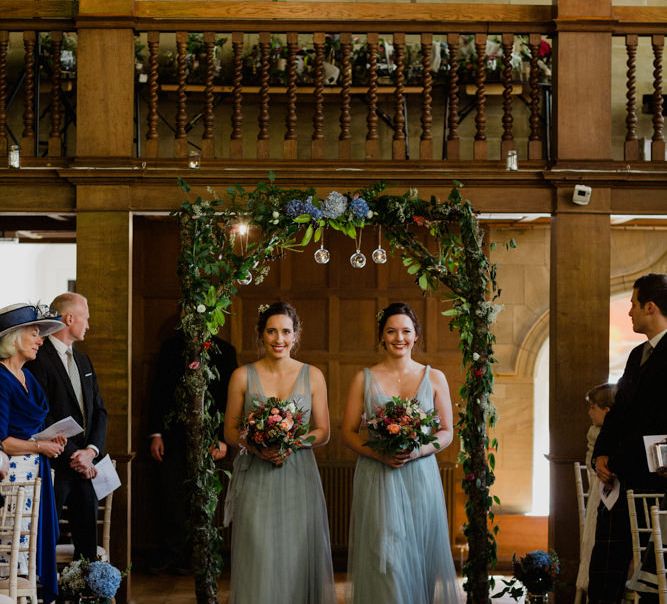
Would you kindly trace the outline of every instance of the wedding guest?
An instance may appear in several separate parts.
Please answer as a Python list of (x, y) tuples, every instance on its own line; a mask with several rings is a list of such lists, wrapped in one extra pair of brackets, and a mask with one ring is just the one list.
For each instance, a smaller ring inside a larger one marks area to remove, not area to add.
[[(412, 360), (413, 348), (421, 336), (421, 327), (412, 309), (407, 304), (399, 302), (388, 305), (378, 316), (378, 335), (384, 356), (378, 364), (357, 373), (350, 387), (342, 425), (342, 441), (359, 455), (354, 478), (348, 566), (351, 585), (350, 601), (359, 604), (378, 602), (385, 604), (453, 604), (464, 601), (457, 580), (450, 546), (444, 496), (435, 453), (444, 450), (453, 440), (452, 409), (448, 385), (443, 372)], [(421, 446), (410, 453), (386, 455), (369, 446), (367, 435), (362, 432), (362, 419), (372, 419), (378, 407), (382, 407), (393, 397), (416, 398), (425, 412), (436, 410), (441, 427), (436, 434), (438, 448), (435, 443)]]
[[(158, 513), (160, 530), (158, 556), (153, 562), (149, 570), (154, 573), (167, 572), (171, 574), (181, 575), (189, 573), (191, 567), (187, 520), (191, 505), (187, 466), (187, 436), (184, 423), (175, 417), (178, 410), (177, 390), (185, 371), (184, 351), (185, 339), (182, 332), (172, 333), (172, 335), (161, 344), (157, 361), (149, 405), (149, 421), (150, 453), (155, 463), (158, 482)], [(236, 350), (231, 344), (217, 337), (213, 339), (215, 346), (210, 353), (211, 366), (217, 371), (218, 377), (209, 384), (208, 390), (213, 401), (213, 410), (225, 413), (228, 385), (232, 373), (237, 367)], [(219, 440), (211, 450), (215, 460), (224, 458), (227, 445)]]
[[(2, 448), (10, 457), (8, 481), (21, 482), (33, 480), (38, 476), (42, 477), (37, 552), (37, 572), (42, 588), (43, 602), (52, 602), (57, 594), (57, 579), (55, 550), (58, 534), (58, 522), (49, 460), (57, 458), (63, 453), (67, 439), (60, 436), (50, 440), (35, 440), (30, 437), (44, 429), (49, 408), (44, 391), (36, 379), (24, 365), (28, 361), (34, 360), (43, 342), (43, 338), (64, 328), (65, 324), (54, 318), (43, 318), (38, 308), (25, 304), (17, 304), (0, 309), (0, 441)], [(27, 574), (27, 565), (22, 574)]]
[(97, 539), (98, 502), (92, 483), (97, 471), (93, 461), (104, 458), (107, 424), (107, 413), (101, 396), (96, 373), (89, 357), (73, 345), (84, 340), (89, 328), (89, 309), (86, 297), (72, 292), (66, 292), (57, 296), (51, 303), (51, 310), (61, 316), (65, 327), (46, 339), (35, 360), (30, 363), (29, 368), (45, 391), (50, 406), (46, 424), (50, 425), (71, 415), (84, 430), (69, 440), (62, 456), (54, 462), (56, 503), (59, 519), (63, 513), (63, 508), (67, 505), (67, 517), (71, 531), (75, 560), (82, 556), (92, 561), (98, 557)]
[(664, 403), (664, 377), (667, 372), (667, 293), (667, 274), (647, 274), (634, 281), (629, 314), (634, 332), (646, 335), (647, 341), (633, 349), (630, 354), (622, 377), (619, 381), (614, 406), (607, 415), (595, 445), (592, 464), (598, 477), (602, 482), (612, 485), (618, 479), (621, 493), (610, 511), (602, 503), (598, 508), (595, 542), (590, 560), (588, 599), (589, 604), (605, 604), (622, 600), (632, 554), (632, 543), (626, 494), (628, 488), (640, 492), (666, 492), (667, 486), (665, 479), (649, 471), (647, 462), (643, 436), (667, 434), (667, 408)]
[[(321, 370), (292, 358), (301, 336), (301, 322), (294, 308), (283, 301), (260, 307), (256, 328), (258, 342), (263, 353), (257, 362), (240, 367), (231, 376), (224, 433), (228, 445), (241, 448), (241, 454), (236, 457), (232, 479), (225, 506), (225, 523), (232, 521), (230, 604), (267, 604), (277, 602), (296, 604), (335, 604), (335, 597), (327, 515), (319, 474), (312, 448), (326, 444), (329, 439), (329, 421), (326, 386)], [(305, 412), (304, 421), (309, 423), (309, 430), (301, 439), (303, 447), (281, 453), (277, 448), (254, 446), (245, 440), (240, 428), (241, 419), (253, 409), (254, 401), (264, 402), (271, 397), (291, 401)]]
[(594, 446), (606, 415), (613, 406), (616, 389), (616, 384), (605, 383), (596, 386), (589, 390), (585, 397), (591, 424), (587, 433), (587, 450), (585, 460), (589, 478), (589, 493), (586, 507), (583, 533), (581, 537), (580, 560), (576, 584), (577, 588), (587, 591), (588, 587), (588, 578), (590, 558), (595, 541), (595, 531), (597, 519), (597, 509), (600, 502), (599, 481), (596, 475), (592, 472), (591, 463)]

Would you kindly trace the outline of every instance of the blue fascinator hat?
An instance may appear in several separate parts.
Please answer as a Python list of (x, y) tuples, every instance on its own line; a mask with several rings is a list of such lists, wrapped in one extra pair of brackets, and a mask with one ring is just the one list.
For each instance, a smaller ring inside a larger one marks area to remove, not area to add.
[(0, 338), (17, 329), (30, 326), (35, 326), (39, 328), (40, 336), (44, 337), (63, 329), (65, 325), (58, 316), (50, 313), (47, 308), (28, 304), (20, 303), (0, 308)]

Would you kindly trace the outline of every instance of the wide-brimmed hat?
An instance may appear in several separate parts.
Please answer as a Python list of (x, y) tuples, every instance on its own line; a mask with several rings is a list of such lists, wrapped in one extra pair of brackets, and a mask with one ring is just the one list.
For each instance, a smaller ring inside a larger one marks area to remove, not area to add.
[(0, 338), (12, 331), (16, 329), (31, 326), (35, 326), (39, 328), (39, 334), (43, 337), (61, 330), (65, 327), (64, 322), (60, 321), (58, 316), (48, 314), (48, 312), (37, 306), (20, 303), (0, 308)]

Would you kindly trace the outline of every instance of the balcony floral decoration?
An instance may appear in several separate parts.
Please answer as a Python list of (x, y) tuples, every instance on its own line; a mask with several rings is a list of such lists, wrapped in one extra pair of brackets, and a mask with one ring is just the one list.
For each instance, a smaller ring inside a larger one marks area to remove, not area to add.
[[(207, 50), (203, 33), (190, 33), (187, 38), (187, 42), (185, 59), (186, 63), (186, 81), (188, 84), (205, 83), (207, 75)], [(158, 76), (160, 81), (164, 83), (177, 81), (178, 69), (177, 56), (175, 50), (168, 50), (161, 52), (158, 58)], [(222, 72), (223, 48), (228, 38), (216, 37), (213, 50), (214, 79), (219, 80)]]
[[(72, 79), (76, 78), (76, 71), (77, 47), (78, 39), (76, 33), (64, 32), (63, 35), (60, 56), (60, 62), (61, 78)], [(40, 36), (40, 54), (43, 64), (50, 73), (53, 69), (53, 41), (50, 33), (42, 33)]]
[[(516, 35), (514, 41), (511, 58), (512, 76), (513, 81), (526, 81), (530, 73), (530, 64), (532, 52), (526, 35)], [(500, 35), (488, 35), (486, 42), (485, 55), (486, 81), (500, 81), (504, 67), (503, 63), (504, 53), (502, 45), (502, 39)], [(463, 82), (471, 82), (475, 80), (478, 62), (477, 51), (473, 35), (464, 35), (459, 50), (458, 56), (459, 70), (459, 76)], [(540, 81), (548, 81), (551, 77), (551, 45), (547, 39), (542, 38), (538, 51), (538, 66), (540, 70)], [(442, 58), (448, 59), (449, 54), (446, 48)]]

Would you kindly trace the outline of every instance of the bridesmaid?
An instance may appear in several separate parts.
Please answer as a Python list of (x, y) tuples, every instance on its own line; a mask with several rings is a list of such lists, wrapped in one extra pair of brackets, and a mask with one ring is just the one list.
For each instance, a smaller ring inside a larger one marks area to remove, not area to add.
[[(335, 598), (327, 513), (318, 470), (312, 448), (326, 444), (329, 439), (329, 421), (326, 385), (321, 370), (291, 358), (301, 336), (301, 322), (294, 308), (282, 301), (260, 308), (256, 329), (258, 339), (263, 355), (257, 362), (240, 367), (231, 375), (224, 433), (228, 445), (241, 448), (241, 454), (236, 456), (231, 484), (225, 505), (225, 524), (233, 521), (230, 604), (335, 604)], [(270, 397), (293, 400), (305, 413), (305, 421), (310, 423), (309, 430), (302, 440), (313, 438), (299, 450), (282, 455), (276, 449), (256, 448), (243, 441), (239, 425), (241, 420), (252, 408), (253, 400), (265, 400)]]
[[(348, 566), (351, 584), (350, 601), (359, 604), (378, 602), (385, 604), (454, 604), (464, 601), (457, 580), (450, 546), (444, 494), (434, 453), (447, 447), (453, 439), (452, 409), (447, 381), (441, 371), (421, 364), (412, 359), (412, 349), (421, 336), (421, 328), (413, 311), (406, 303), (392, 303), (379, 314), (378, 337), (385, 354), (379, 363), (358, 373), (351, 384), (342, 424), (342, 441), (359, 455), (354, 478)], [(367, 434), (361, 434), (362, 420), (372, 417), (376, 408), (385, 405), (394, 395), (408, 399), (417, 398), (425, 411), (436, 410), (440, 418), (440, 429), (436, 434), (440, 449), (430, 444), (405, 454), (386, 456), (365, 445)]]

